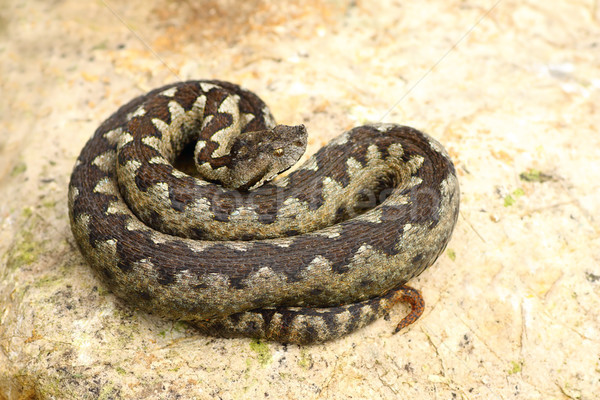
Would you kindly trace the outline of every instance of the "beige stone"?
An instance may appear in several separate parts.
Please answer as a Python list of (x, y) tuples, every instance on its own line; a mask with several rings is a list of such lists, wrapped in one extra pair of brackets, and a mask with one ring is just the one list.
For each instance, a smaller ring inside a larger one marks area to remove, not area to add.
[[(374, 399), (594, 399), (600, 391), (600, 194), (600, 9), (596, 1), (560, 0), (550, 2), (474, 1), (315, 0), (280, 2), (269, 0), (178, 2), (172, 1), (4, 2), (0, 10), (0, 392), (0, 399), (126, 398), (131, 399), (197, 398)], [(306, 347), (204, 337), (185, 324), (154, 318), (118, 301), (97, 279), (78, 253), (67, 218), (67, 183), (77, 155), (95, 128), (121, 104), (151, 89), (173, 81), (216, 77), (241, 84), (265, 99), (279, 123), (307, 125), (310, 154), (347, 128), (367, 122), (400, 122), (428, 132), (445, 146), (456, 163), (462, 191), (461, 215), (450, 246), (438, 262), (411, 283), (425, 294), (426, 310), (420, 321), (398, 335), (390, 334), (407, 309), (399, 305), (390, 316), (338, 341)]]

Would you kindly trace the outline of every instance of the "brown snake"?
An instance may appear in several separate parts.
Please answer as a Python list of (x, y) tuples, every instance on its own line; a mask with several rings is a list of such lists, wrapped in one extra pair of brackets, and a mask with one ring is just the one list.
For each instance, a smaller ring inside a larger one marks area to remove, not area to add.
[[(303, 126), (277, 126), (265, 105), (257, 96), (231, 83), (216, 81), (189, 81), (162, 87), (127, 103), (101, 125), (83, 149), (74, 168), (69, 187), (69, 212), (73, 234), (86, 261), (95, 269), (111, 291), (131, 305), (162, 316), (190, 321), (204, 332), (222, 336), (247, 336), (292, 343), (311, 343), (333, 339), (366, 325), (387, 312), (398, 301), (410, 301), (413, 310), (396, 329), (412, 323), (423, 310), (421, 294), (403, 284), (432, 264), (446, 247), (458, 216), (459, 190), (454, 166), (443, 147), (431, 137), (412, 128), (393, 124), (359, 126), (339, 136), (291, 173), (270, 183), (264, 183), (297, 161), (306, 147), (306, 131)], [(195, 142), (194, 159), (199, 172), (189, 173), (176, 157)]]

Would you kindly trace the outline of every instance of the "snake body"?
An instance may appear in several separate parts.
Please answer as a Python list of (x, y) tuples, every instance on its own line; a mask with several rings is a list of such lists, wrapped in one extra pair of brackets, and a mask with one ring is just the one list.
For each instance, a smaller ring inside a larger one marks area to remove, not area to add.
[[(388, 312), (397, 301), (409, 301), (414, 309), (398, 328), (413, 322), (423, 309), (422, 297), (404, 284), (433, 263), (447, 245), (458, 215), (459, 191), (455, 168), (443, 147), (429, 136), (413, 128), (392, 124), (365, 125), (345, 132), (288, 175), (266, 183), (299, 159), (306, 145), (305, 127), (276, 125), (266, 105), (256, 95), (230, 83), (218, 81), (188, 81), (165, 86), (130, 101), (100, 125), (77, 159), (69, 186), (69, 213), (73, 235), (84, 257), (114, 293), (131, 305), (162, 316), (190, 321), (202, 331), (219, 336), (248, 336), (291, 343), (311, 343), (333, 339), (359, 328)], [(195, 143), (194, 157), (198, 172), (194, 174), (172, 166), (190, 142)]]

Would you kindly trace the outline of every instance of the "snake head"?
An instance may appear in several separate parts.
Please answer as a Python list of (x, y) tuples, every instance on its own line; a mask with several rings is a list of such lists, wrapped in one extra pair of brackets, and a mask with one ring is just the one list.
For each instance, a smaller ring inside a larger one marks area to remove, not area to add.
[(231, 172), (229, 178), (223, 185), (227, 187), (245, 190), (252, 189), (259, 186), (272, 179), (295, 164), (306, 150), (307, 140), (307, 132), (304, 125), (291, 126), (283, 125), (278, 125), (271, 129), (260, 131), (246, 132), (237, 137), (232, 144), (230, 151), (231, 162), (229, 168)]

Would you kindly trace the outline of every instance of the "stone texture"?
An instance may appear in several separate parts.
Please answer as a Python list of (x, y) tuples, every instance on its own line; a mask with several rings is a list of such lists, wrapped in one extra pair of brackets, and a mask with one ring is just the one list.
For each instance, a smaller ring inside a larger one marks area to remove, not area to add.
[[(229, 399), (266, 397), (298, 399), (387, 398), (593, 399), (600, 390), (600, 254), (599, 250), (600, 112), (600, 10), (595, 2), (558, 0), (553, 2), (515, 1), (304, 1), (276, 2), (272, 0), (177, 2), (2, 1), (0, 11), (0, 194), (0, 399), (165, 398)], [(121, 304), (99, 283), (78, 253), (68, 225), (66, 195), (70, 171), (83, 144), (102, 120), (132, 97), (171, 81), (215, 77), (239, 83), (263, 97), (280, 123), (305, 123), (309, 132), (309, 154), (352, 125), (383, 120), (407, 124), (430, 133), (448, 148), (457, 166), (462, 190), (461, 218), (448, 249), (438, 262), (412, 283), (422, 290), (427, 303), (424, 316), (404, 333), (391, 335), (394, 324), (407, 310), (400, 306), (391, 316), (334, 343), (305, 347), (203, 337), (185, 324), (158, 319)]]

